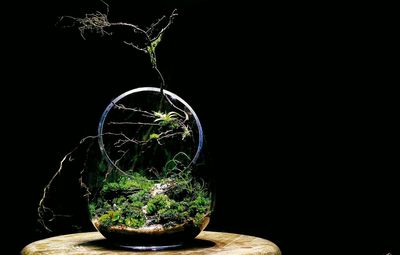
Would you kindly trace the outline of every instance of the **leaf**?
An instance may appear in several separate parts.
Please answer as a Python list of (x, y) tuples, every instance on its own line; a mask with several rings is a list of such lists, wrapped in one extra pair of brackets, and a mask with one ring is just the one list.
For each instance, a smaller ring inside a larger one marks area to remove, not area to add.
[(154, 116), (160, 118), (164, 116), (165, 116), (165, 114), (161, 112), (153, 112)]
[(113, 212), (112, 217), (112, 221), (118, 221), (120, 217), (120, 216), (119, 212)]
[(159, 134), (153, 133), (151, 135), (150, 133), (149, 139), (157, 139), (161, 136)]

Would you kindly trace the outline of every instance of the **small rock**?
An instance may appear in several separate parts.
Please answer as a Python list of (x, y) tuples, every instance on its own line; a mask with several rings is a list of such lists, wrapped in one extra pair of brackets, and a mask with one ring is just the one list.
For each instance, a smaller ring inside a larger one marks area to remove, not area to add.
[(150, 193), (151, 193), (152, 198), (153, 197), (157, 195), (166, 193), (169, 189), (171, 186), (171, 184), (170, 183), (166, 183), (160, 184), (162, 183), (158, 183), (156, 184), (155, 184)]

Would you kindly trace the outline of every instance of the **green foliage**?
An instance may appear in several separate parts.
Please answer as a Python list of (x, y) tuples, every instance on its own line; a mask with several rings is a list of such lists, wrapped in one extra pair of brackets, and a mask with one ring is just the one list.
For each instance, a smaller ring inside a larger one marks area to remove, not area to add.
[(147, 213), (150, 215), (156, 215), (160, 223), (166, 225), (180, 224), (186, 222), (193, 221), (196, 225), (200, 224), (207, 213), (209, 212), (211, 204), (211, 199), (203, 192), (199, 192), (194, 200), (190, 200), (190, 197), (186, 197), (186, 199), (182, 201), (176, 201), (172, 199), (165, 195), (156, 195), (154, 198), (150, 199), (147, 205)]
[(92, 202), (93, 203), (89, 203), (89, 207), (87, 208), (89, 208), (89, 212), (92, 218), (96, 213), (96, 204)]
[(148, 201), (146, 210), (149, 215), (153, 215), (162, 209), (168, 208), (172, 202), (167, 196), (163, 194), (159, 194), (152, 198)]
[(99, 221), (103, 226), (108, 227), (112, 225), (111, 223), (112, 223), (111, 219), (109, 214), (108, 213), (106, 214), (101, 215), (101, 218), (100, 216)]
[(145, 215), (143, 214), (141, 206), (139, 207), (137, 207), (131, 204), (131, 205), (127, 207), (122, 209), (122, 210), (124, 213), (124, 217), (122, 223), (127, 226), (129, 227), (136, 228), (142, 227), (145, 223), (146, 221)]
[(191, 169), (189, 168), (188, 167), (191, 161), (190, 157), (186, 154), (183, 152), (179, 152), (170, 160), (164, 165), (162, 173), (164, 178), (165, 177), (175, 177), (179, 175), (181, 179), (185, 179), (189, 181), (191, 180)]
[(202, 192), (200, 192), (195, 200), (192, 200), (189, 204), (189, 208), (190, 214), (195, 225), (200, 225), (207, 214), (210, 213), (211, 201), (210, 197), (206, 196), (206, 193)]
[(114, 222), (118, 222), (121, 217), (120, 213), (119, 211), (115, 211), (114, 213), (113, 211), (110, 217), (113, 223)]
[(154, 121), (155, 122), (162, 126), (167, 126), (172, 129), (176, 129), (180, 127), (181, 126), (177, 117), (180, 116), (178, 113), (172, 111), (167, 113), (157, 112), (153, 112), (153, 113), (156, 118)]
[(186, 138), (191, 136), (191, 132), (189, 128), (186, 126), (183, 127), (182, 140), (185, 140)]
[(197, 213), (199, 214), (196, 214), (193, 220), (194, 224), (198, 226), (200, 226), (202, 223), (205, 216), (205, 214), (201, 213)]
[(145, 223), (146, 219), (142, 211), (142, 207), (146, 204), (149, 199), (150, 193), (149, 193), (154, 184), (154, 181), (150, 180), (138, 173), (134, 173), (130, 176), (121, 176), (117, 182), (113, 182), (105, 183), (101, 191), (100, 195), (95, 202), (92, 202), (89, 207), (89, 211), (93, 212), (92, 217), (98, 215), (100, 223), (105, 227), (121, 225), (136, 228), (142, 227)]
[(120, 216), (120, 212), (118, 211), (108, 211), (107, 213), (102, 215), (99, 219), (99, 221), (103, 226), (108, 227), (112, 225), (118, 225), (118, 222), (121, 217)]
[(107, 168), (107, 165), (105, 161), (103, 160), (101, 160), (98, 164), (98, 170), (102, 173), (106, 172)]
[(107, 183), (103, 186), (102, 191), (104, 193), (112, 191), (115, 191), (119, 189), (119, 184), (117, 183), (111, 182), (113, 183)]
[(169, 207), (163, 208), (159, 210), (158, 215), (159, 213), (159, 218), (162, 223), (176, 222), (176, 223), (180, 224), (184, 222), (188, 221), (189, 217), (190, 217), (188, 209), (188, 203), (183, 201), (182, 202), (178, 202), (171, 200), (173, 201), (170, 205)]
[(129, 227), (136, 228), (142, 227), (145, 223), (145, 216), (144, 218), (143, 214), (135, 214), (137, 215), (133, 215), (133, 217), (129, 217), (125, 218), (124, 223), (125, 225)]
[(138, 192), (128, 196), (130, 203), (131, 206), (136, 208), (140, 208), (144, 206), (150, 195), (147, 191), (143, 190), (142, 190)]
[[(139, 228), (149, 224), (161, 224), (166, 228), (175, 226), (187, 222), (191, 222), (196, 225), (200, 225), (203, 221), (204, 217), (210, 213), (211, 201), (210, 195), (203, 182), (194, 180), (190, 170), (184, 165), (190, 163), (189, 157), (183, 153), (178, 153), (172, 160), (168, 162), (164, 168), (164, 177), (156, 181), (150, 180), (143, 175), (135, 173), (130, 176), (124, 176), (119, 178), (117, 182), (106, 183), (96, 201), (92, 201), (89, 205), (89, 210), (93, 218), (97, 217), (100, 223), (105, 227), (116, 226), (123, 226), (135, 228)], [(152, 194), (156, 183), (158, 187), (162, 186), (167, 187), (161, 194)]]
[(188, 202), (190, 199), (187, 199), (188, 201), (182, 201), (178, 202), (173, 200), (169, 200), (165, 207), (159, 208), (157, 215), (161, 223), (165, 225), (181, 224), (185, 222), (193, 222), (197, 225), (201, 224), (204, 218), (209, 211), (210, 210), (211, 202), (210, 198), (203, 196), (206, 194), (199, 194), (195, 200)]
[(203, 214), (207, 212), (211, 204), (211, 200), (208, 196), (207, 198), (204, 193), (199, 193), (196, 199), (189, 202), (189, 209), (192, 215), (195, 214), (199, 214), (197, 213)]
[(118, 196), (120, 197), (117, 197), (113, 199), (112, 200), (112, 204), (119, 205), (123, 205), (127, 203), (127, 201), (126, 197), (122, 196)]
[(108, 227), (112, 226), (125, 225), (129, 227), (137, 228), (142, 227), (145, 223), (145, 217), (141, 210), (136, 208), (130, 208), (126, 207), (115, 211), (109, 211), (99, 217), (99, 221), (103, 226)]
[(157, 139), (161, 136), (159, 134), (153, 133), (151, 135), (150, 133), (149, 139)]
[(105, 183), (102, 189), (103, 194), (104, 193), (120, 191), (142, 190), (144, 190), (149, 191), (152, 187), (154, 185), (154, 181), (150, 180), (143, 176), (138, 173), (135, 173), (128, 177), (126, 176), (121, 177), (118, 182), (113, 182)]

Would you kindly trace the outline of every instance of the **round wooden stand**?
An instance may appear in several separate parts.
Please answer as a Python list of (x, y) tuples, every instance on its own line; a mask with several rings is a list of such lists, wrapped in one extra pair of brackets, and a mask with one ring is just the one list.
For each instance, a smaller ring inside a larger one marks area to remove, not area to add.
[(250, 254), (281, 255), (279, 248), (273, 243), (265, 239), (249, 236), (229, 233), (217, 232), (203, 231), (193, 242), (176, 249), (159, 251), (133, 251), (114, 246), (108, 242), (99, 232), (93, 232), (81, 233), (58, 236), (33, 242), (25, 247), (21, 252), (22, 255), (30, 255), (71, 254), (76, 255), (81, 254), (90, 255), (111, 254), (115, 255), (126, 254), (154, 255), (152, 254), (163, 255), (170, 255), (174, 254), (181, 255), (196, 255), (207, 254), (230, 255), (248, 255)]

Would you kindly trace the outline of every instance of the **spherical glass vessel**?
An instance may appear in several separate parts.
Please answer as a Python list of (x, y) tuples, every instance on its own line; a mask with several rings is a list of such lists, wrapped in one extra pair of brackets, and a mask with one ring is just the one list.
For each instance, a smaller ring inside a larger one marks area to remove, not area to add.
[(102, 115), (98, 129), (98, 141), (102, 157), (95, 169), (88, 173), (86, 182), (89, 193), (89, 210), (92, 223), (106, 238), (119, 245), (139, 249), (160, 249), (168, 247), (174, 247), (194, 238), (207, 226), (213, 208), (213, 195), (211, 189), (211, 175), (204, 163), (203, 142), (203, 130), (199, 119), (189, 104), (173, 93), (159, 88), (145, 87), (131, 90), (120, 95), (110, 103)]

